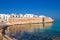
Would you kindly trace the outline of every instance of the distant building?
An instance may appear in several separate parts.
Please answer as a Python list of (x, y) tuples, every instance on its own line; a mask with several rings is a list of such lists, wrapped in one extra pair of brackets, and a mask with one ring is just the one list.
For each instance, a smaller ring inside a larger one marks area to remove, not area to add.
[(35, 19), (36, 18), (40, 17), (38, 15), (34, 15)]
[(39, 18), (41, 17), (45, 17), (47, 16), (41, 15), (40, 14)]
[(26, 14), (25, 13), (24, 18), (31, 18), (35, 16), (32, 14)]
[(21, 14), (20, 13), (19, 18), (23, 18), (24, 16), (25, 15)]
[(7, 22), (9, 20), (10, 16), (11, 15), (5, 14), (0, 14), (0, 19), (4, 20), (1, 22)]
[(17, 18), (17, 15), (15, 14), (10, 14), (10, 17), (13, 18)]

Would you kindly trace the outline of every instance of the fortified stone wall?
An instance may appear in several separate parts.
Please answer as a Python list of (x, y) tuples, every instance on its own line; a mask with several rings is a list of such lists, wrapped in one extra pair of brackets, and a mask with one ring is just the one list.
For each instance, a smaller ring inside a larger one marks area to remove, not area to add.
[(53, 19), (49, 17), (45, 17), (44, 20), (45, 24), (47, 22), (53, 22), (54, 20)]
[[(43, 23), (43, 18), (42, 17), (40, 18), (9, 18), (9, 23), (15, 24), (19, 24), (30, 23)], [(44, 17), (44, 23), (47, 22), (53, 22), (53, 19), (52, 19), (48, 17)]]
[(19, 24), (28, 23), (42, 23), (42, 18), (9, 18), (9, 23), (15, 24)]

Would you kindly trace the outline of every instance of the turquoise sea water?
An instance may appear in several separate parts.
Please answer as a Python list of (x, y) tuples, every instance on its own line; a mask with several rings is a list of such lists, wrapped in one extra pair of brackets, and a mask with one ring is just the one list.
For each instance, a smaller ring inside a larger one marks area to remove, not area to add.
[[(42, 24), (37, 25), (39, 24), (36, 25), (36, 24), (32, 26), (31, 25), (31, 24), (28, 26), (32, 28), (27, 29), (29, 28), (24, 29), (26, 28), (22, 27), (24, 28), (19, 31), (14, 32), (16, 33), (12, 33), (10, 32), (9, 36), (13, 38), (15, 38), (19, 40), (52, 40), (54, 38), (60, 38), (60, 22), (56, 22), (52, 23), (48, 24), (50, 23), (45, 24), (45, 26), (41, 26), (39, 25), (41, 25)], [(39, 28), (38, 26), (39, 26), (40, 26)], [(26, 27), (26, 26), (25, 25), (25, 27)], [(22, 30), (23, 30), (23, 31), (22, 32)]]

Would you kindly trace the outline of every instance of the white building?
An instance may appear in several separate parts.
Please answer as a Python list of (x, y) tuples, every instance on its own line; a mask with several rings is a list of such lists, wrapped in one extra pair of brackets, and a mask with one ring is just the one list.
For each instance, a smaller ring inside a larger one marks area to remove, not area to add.
[(8, 22), (8, 21), (10, 17), (10, 15), (6, 14), (0, 14), (0, 19), (4, 20), (2, 21), (4, 22)]
[(24, 18), (31, 18), (35, 16), (32, 14), (26, 14), (25, 13)]
[(47, 16), (41, 15), (40, 14), (39, 18), (41, 17), (45, 17)]
[(16, 18), (16, 14), (10, 14), (11, 19), (12, 18)]
[(20, 14), (19, 17), (22, 18), (25, 16), (22, 14)]
[(40, 17), (38, 15), (34, 15), (35, 18)]

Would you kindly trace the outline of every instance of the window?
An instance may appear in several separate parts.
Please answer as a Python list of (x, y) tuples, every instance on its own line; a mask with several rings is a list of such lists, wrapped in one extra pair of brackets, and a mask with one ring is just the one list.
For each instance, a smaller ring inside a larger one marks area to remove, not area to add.
[(17, 19), (17, 16), (16, 17)]
[(13, 17), (14, 19), (14, 14)]

